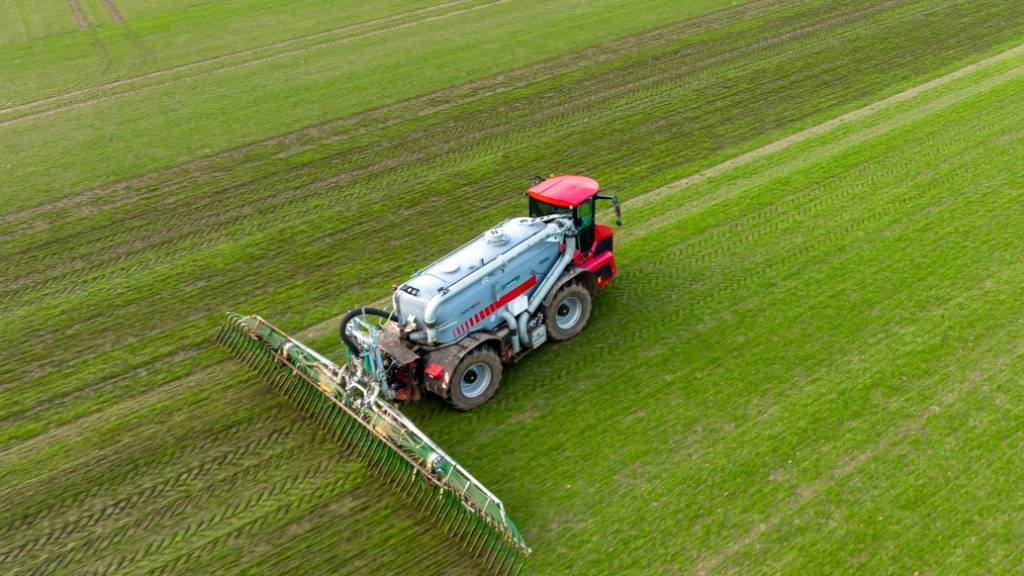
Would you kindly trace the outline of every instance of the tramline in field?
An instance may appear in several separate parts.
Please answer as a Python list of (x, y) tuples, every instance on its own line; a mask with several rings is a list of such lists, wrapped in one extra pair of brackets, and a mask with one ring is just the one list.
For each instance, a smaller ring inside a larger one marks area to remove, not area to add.
[(340, 333), (347, 361), (341, 366), (296, 340), (258, 316), (228, 315), (217, 339), (341, 440), (357, 455), (369, 459), (373, 470), (415, 497), (451, 535), (458, 537), (492, 569), (509, 573), (518, 572), (531, 551), (499, 499), (426, 436), (392, 402), (419, 399), (426, 391), (440, 396), (456, 409), (469, 411), (490, 399), (500, 386), (503, 365), (516, 362), (549, 340), (564, 341), (578, 334), (589, 321), (592, 296), (616, 276), (612, 228), (595, 223), (597, 200), (612, 201), (618, 224), (622, 224), (617, 197), (599, 194), (596, 180), (580, 176), (555, 176), (537, 182), (528, 190), (530, 217), (508, 219), (394, 287), (391, 310), (363, 307), (349, 311), (341, 320)]

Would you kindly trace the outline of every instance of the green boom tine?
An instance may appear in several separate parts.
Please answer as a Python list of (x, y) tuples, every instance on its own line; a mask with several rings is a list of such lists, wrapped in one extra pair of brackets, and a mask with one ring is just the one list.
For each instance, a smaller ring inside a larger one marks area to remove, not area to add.
[(475, 516), (467, 510), (465, 506), (457, 496), (453, 495), (450, 497), (453, 500), (454, 512), (453, 516), (444, 528), (445, 533), (451, 537), (453, 537), (458, 534), (465, 523), (467, 516), (471, 517)]
[(429, 513), (436, 505), (438, 498), (443, 498), (443, 487), (437, 485), (429, 482), (424, 482), (424, 486), (428, 487), (420, 504), (425, 513)]
[(457, 537), (465, 549), (467, 539), (472, 530), (475, 526), (474, 522), (479, 519), (479, 515), (471, 511), (467, 511), (467, 521), (460, 529)]
[(460, 521), (462, 512), (465, 508), (464, 504), (459, 498), (457, 494), (453, 492), (449, 492), (447, 497), (452, 504), (453, 514), (447, 523), (444, 527), (444, 531), (449, 534), (454, 532)]
[(375, 442), (376, 445), (370, 454), (368, 460), (367, 467), (372, 471), (375, 469), (378, 461), (382, 457), (385, 452), (390, 450), (390, 447), (383, 442), (379, 440)]
[(415, 507), (421, 510), (425, 510), (426, 505), (429, 501), (433, 487), (421, 479), (417, 480), (417, 491), (414, 502)]
[(402, 482), (401, 491), (404, 497), (410, 502), (414, 500), (416, 485), (419, 479), (419, 471), (413, 467), (406, 467), (407, 480)]
[(380, 477), (385, 477), (385, 467), (391, 464), (391, 460), (395, 455), (395, 450), (385, 442), (381, 442), (382, 449), (376, 457), (376, 462), (372, 465), (371, 470)]
[(414, 471), (411, 466), (406, 460), (396, 453), (394, 460), (394, 463), (390, 472), (391, 476), (389, 483), (397, 488), (401, 486), (407, 474), (412, 474)]
[(350, 419), (344, 411), (339, 407), (335, 406), (332, 422), (330, 424), (330, 437), (332, 441), (338, 441), (342, 439), (345, 430), (350, 421)]
[(312, 404), (315, 402), (316, 398), (314, 394), (308, 386), (301, 385), (301, 404), (303, 413), (309, 416), (311, 413)]
[(488, 568), (491, 562), (492, 554), (496, 554), (497, 549), (496, 548), (499, 544), (500, 532), (492, 527), (489, 527), (489, 535), (488, 542), (484, 556), (483, 561)]
[(439, 528), (443, 528), (445, 520), (450, 511), (449, 502), (446, 494), (440, 493), (427, 504), (429, 516)]
[(500, 573), (504, 572), (507, 574), (508, 569), (510, 568), (515, 557), (515, 551), (517, 549), (513, 542), (506, 542), (504, 554), (502, 558), (498, 563), (495, 569), (496, 573)]
[(263, 354), (264, 350), (259, 346), (257, 342), (249, 341), (247, 347), (247, 352), (245, 361), (251, 368), (255, 362), (255, 359)]
[(356, 420), (349, 416), (345, 417), (347, 421), (341, 438), (349, 451), (354, 441), (355, 436), (362, 427)]
[(310, 402), (310, 419), (318, 426), (322, 426), (323, 424), (322, 418), (326, 407), (322, 395), (317, 395), (311, 391), (310, 394), (311, 401)]
[(404, 471), (408, 465), (402, 457), (397, 451), (392, 451), (389, 455), (387, 463), (382, 473), (388, 483), (395, 483)]
[(325, 427), (333, 410), (334, 406), (327, 398), (321, 395), (319, 402), (320, 404), (316, 421), (321, 427)]
[(291, 373), (284, 367), (278, 366), (275, 373), (272, 376), (271, 384), (275, 391), (277, 392), (290, 402), (292, 402), (291, 391)]
[(390, 481), (393, 471), (393, 467), (395, 458), (400, 458), (394, 450), (388, 450), (385, 454), (378, 466), (373, 471), (386, 482)]
[(506, 564), (503, 563), (504, 568), (502, 572), (506, 576), (511, 576), (512, 572), (519, 560), (520, 552), (518, 547), (511, 547), (511, 553)]
[(475, 558), (478, 558), (485, 540), (484, 536), (489, 532), (489, 525), (484, 519), (478, 519), (474, 534), (470, 543), (468, 550)]
[(365, 455), (369, 449), (375, 443), (375, 437), (372, 433), (368, 432), (364, 434), (364, 439), (361, 443), (359, 450), (357, 453), (357, 458), (360, 460), (365, 460)]
[(449, 493), (445, 496), (451, 503), (451, 512), (450, 516), (446, 516), (446, 520), (442, 528), (445, 533), (450, 535), (454, 532), (456, 527), (462, 519), (461, 515), (464, 507), (455, 494)]
[(357, 458), (359, 448), (364, 440), (366, 435), (366, 429), (358, 425), (353, 427), (353, 430), (346, 447), (348, 453), (353, 459)]
[(528, 553), (524, 552), (520, 552), (520, 553), (517, 559), (518, 563), (513, 576), (519, 576), (525, 564), (528, 557)]
[(499, 545), (495, 552), (495, 554), (489, 561), (486, 566), (487, 569), (493, 573), (497, 573), (499, 566), (499, 558), (503, 558), (506, 553), (507, 555), (509, 544), (507, 540), (501, 540), (501, 535), (499, 532)]
[(462, 532), (474, 516), (465, 506), (461, 506), (461, 515), (459, 521), (452, 528), (450, 535), (457, 538)]
[(485, 523), (478, 515), (474, 515), (472, 527), (465, 537), (463, 544), (464, 549), (472, 551), (477, 537), (481, 530), (481, 525)]
[(372, 462), (372, 458), (375, 452), (380, 449), (383, 442), (371, 433), (368, 435), (369, 439), (364, 449), (361, 458), (361, 459), (369, 464)]
[(482, 521), (478, 532), (474, 542), (468, 552), (478, 561), (485, 548), (487, 537), (491, 532), (491, 530), (487, 523)]
[(437, 513), (435, 520), (437, 527), (443, 531), (446, 531), (447, 526), (451, 521), (456, 510), (449, 491), (441, 486), (437, 499)]
[(418, 478), (418, 472), (416, 469), (412, 469), (409, 475), (409, 481), (402, 486), (401, 492), (406, 498), (410, 500), (414, 498), (414, 494), (411, 494), (412, 490), (414, 489), (415, 483)]
[(315, 423), (315, 413), (320, 401), (317, 392), (308, 386), (303, 386), (304, 400), (303, 399), (304, 407), (304, 411)]

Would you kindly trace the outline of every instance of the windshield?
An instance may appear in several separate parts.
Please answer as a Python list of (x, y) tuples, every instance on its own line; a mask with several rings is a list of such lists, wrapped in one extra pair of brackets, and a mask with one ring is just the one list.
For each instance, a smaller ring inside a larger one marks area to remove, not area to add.
[(558, 206), (541, 202), (531, 197), (529, 203), (531, 217), (540, 217), (558, 214), (572, 215), (572, 208)]

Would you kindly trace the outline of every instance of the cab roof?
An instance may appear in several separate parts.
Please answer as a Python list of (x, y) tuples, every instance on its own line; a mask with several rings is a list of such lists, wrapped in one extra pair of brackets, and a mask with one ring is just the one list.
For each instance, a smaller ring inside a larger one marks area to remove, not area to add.
[(554, 205), (566, 207), (574, 207), (588, 199), (598, 192), (599, 186), (597, 181), (589, 177), (569, 175), (551, 177), (529, 188), (527, 192), (529, 196), (543, 202)]

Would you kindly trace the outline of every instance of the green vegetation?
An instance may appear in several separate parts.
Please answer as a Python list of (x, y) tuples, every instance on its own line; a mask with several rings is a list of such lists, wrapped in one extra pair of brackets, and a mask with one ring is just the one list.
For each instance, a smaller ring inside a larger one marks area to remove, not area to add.
[[(300, 70), (337, 70), (320, 84), (279, 84), (303, 59), (209, 75), (211, 91), (187, 92), (177, 83), (0, 127), (0, 144), (13, 167), (0, 180), (0, 315), (0, 498), (15, 505), (0, 509), (0, 561), (10, 573), (119, 573), (475, 573), (478, 568), (289, 407), (211, 343), (223, 311), (258, 312), (290, 331), (320, 325), (352, 305), (379, 300), (395, 280), (504, 216), (522, 213), (526, 174), (586, 172), (628, 201), (615, 250), (623, 276), (596, 300), (592, 324), (574, 342), (546, 347), (512, 370), (496, 399), (470, 414), (455, 413), (430, 399), (404, 410), (502, 499), (536, 551), (530, 573), (998, 573), (1021, 569), (1017, 413), (1023, 329), (1019, 313), (1024, 134), (1024, 55), (1017, 51), (818, 131), (820, 123), (1017, 45), (1024, 29), (1024, 8), (1006, 2), (844, 1), (751, 2), (697, 16), (658, 2), (631, 23), (600, 6), (577, 5), (583, 24), (536, 30), (546, 3), (509, 2), (446, 19), (443, 39), (427, 23), (402, 29), (404, 44), (369, 35), (351, 60), (308, 58)], [(497, 23), (547, 34), (570, 29), (578, 35), (513, 51), (509, 45), (446, 44), (456, 30), (479, 34)], [(177, 97), (205, 120), (181, 146), (136, 159), (134, 149), (168, 137)], [(378, 99), (368, 83), (322, 102), (328, 86), (377, 66), (409, 81)], [(808, 127), (800, 137), (680, 185), (671, 183)], [(394, 59), (412, 49), (433, 73), (407, 77)], [(305, 331), (311, 345), (337, 354), (333, 326)], [(216, 114), (234, 108), (251, 120), (218, 131)], [(159, 13), (157, 2), (138, 2), (129, 24)], [(75, 150), (36, 144), (59, 133)], [(320, 123), (241, 147), (239, 143)], [(97, 167), (90, 153), (119, 161)]]
[[(444, 2), (432, 9), (412, 12), (413, 2), (398, 3), (405, 11), (388, 20), (364, 8), (332, 28), (314, 19), (304, 36), (274, 43), (243, 34), (230, 44), (233, 33), (202, 21), (193, 34), (220, 38), (220, 42), (200, 41), (195, 49), (189, 38), (177, 38), (178, 27), (158, 35), (155, 47), (139, 46), (137, 37), (124, 38), (121, 29), (97, 33), (88, 40), (102, 44), (101, 55), (82, 62), (76, 54), (95, 54), (84, 47), (80, 36), (45, 43), (23, 60), (15, 49), (8, 66), (15, 78), (0, 95), (0, 101), (21, 107), (0, 110), (0, 158), (4, 158), (0, 187), (12, 189), (3, 211), (64, 195), (69, 190), (97, 185), (358, 112), (579, 49), (728, 4), (727, 0), (692, 1), (684, 11), (663, 0), (645, 0), (624, 4), (613, 0), (577, 1), (562, 5), (540, 0), (465, 0)], [(129, 68), (136, 79), (28, 104), (64, 92), (64, 84), (52, 84), (68, 73), (79, 82), (94, 75), (97, 67), (124, 76)], [(198, 59), (195, 65), (154, 74), (148, 52), (162, 53), (166, 45), (171, 54), (153, 59), (160, 67)], [(107, 36), (114, 45), (122, 66), (107, 65)], [(167, 28), (169, 16), (162, 16), (151, 25)], [(224, 56), (210, 61), (212, 49)], [(259, 22), (261, 30), (274, 24)]]

